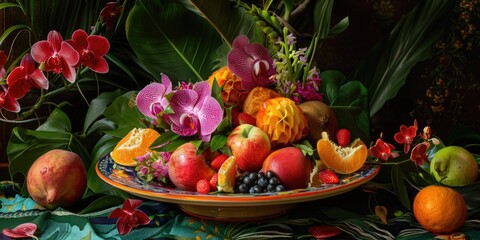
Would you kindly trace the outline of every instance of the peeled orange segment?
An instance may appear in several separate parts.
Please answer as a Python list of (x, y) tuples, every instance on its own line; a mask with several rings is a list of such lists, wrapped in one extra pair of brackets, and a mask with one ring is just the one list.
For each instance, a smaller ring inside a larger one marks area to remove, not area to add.
[(328, 138), (328, 134), (324, 131), (322, 134), (322, 139), (318, 140), (317, 145), (317, 151), (321, 161), (328, 167), (332, 169), (336, 172), (340, 174), (349, 174), (355, 172), (361, 168), (364, 164), (366, 160), (368, 155), (368, 151), (366, 145), (359, 139), (354, 140), (349, 146), (345, 147), (341, 147), (337, 145)]
[(110, 154), (113, 160), (117, 163), (121, 165), (128, 166), (136, 166), (137, 162), (136, 162), (135, 158), (143, 155), (150, 151), (150, 145), (161, 135), (153, 129), (149, 128), (134, 128), (124, 137), (118, 142), (114, 149)]
[(237, 171), (237, 165), (236, 160), (234, 156), (230, 156), (221, 166), (218, 172), (218, 181), (217, 185), (218, 191), (227, 192), (234, 192), (234, 189)]

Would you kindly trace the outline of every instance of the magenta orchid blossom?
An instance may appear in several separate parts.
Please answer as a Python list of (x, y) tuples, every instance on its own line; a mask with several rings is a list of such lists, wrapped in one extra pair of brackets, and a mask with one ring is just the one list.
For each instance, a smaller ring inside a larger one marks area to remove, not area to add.
[(413, 126), (408, 127), (404, 125), (400, 125), (400, 132), (397, 132), (394, 136), (395, 141), (400, 144), (404, 144), (404, 152), (407, 153), (410, 151), (410, 147), (413, 142), (413, 141), (417, 135), (417, 129), (418, 129), (417, 125), (417, 121), (415, 120)]
[(4, 67), (7, 61), (7, 55), (2, 51), (0, 51), (0, 79), (2, 78), (5, 73), (5, 69)]
[(20, 110), (20, 105), (17, 100), (8, 93), (8, 89), (3, 85), (1, 85), (0, 88), (0, 109), (4, 109), (8, 111), (18, 113)]
[(376, 142), (374, 146), (372, 146), (369, 150), (369, 154), (381, 160), (381, 161), (385, 161), (398, 157), (399, 155), (397, 152), (393, 151), (395, 149), (393, 145), (385, 142), (379, 138)]
[(119, 234), (124, 235), (129, 233), (133, 228), (137, 228), (140, 225), (145, 225), (150, 223), (150, 219), (145, 213), (140, 210), (135, 209), (140, 206), (143, 200), (133, 199), (126, 199), (123, 205), (122, 209), (117, 208), (107, 217), (112, 218), (118, 218), (116, 224)]
[(250, 44), (247, 36), (241, 35), (233, 40), (232, 49), (227, 56), (228, 60), (228, 66), (232, 73), (240, 77), (242, 84), (242, 88), (247, 91), (248, 91), (258, 86), (266, 87), (275, 82), (271, 78), (276, 72), (273, 61), (266, 48), (259, 44)]
[(102, 10), (101, 9), (100, 15), (100, 19), (103, 24), (105, 24), (107, 29), (111, 29), (116, 20), (120, 14), (122, 10), (122, 6), (116, 2), (108, 2)]
[[(151, 119), (157, 124), (160, 120), (156, 117), (168, 107), (169, 103), (168, 98), (167, 100), (166, 95), (172, 92), (172, 84), (170, 80), (166, 74), (162, 74), (161, 79), (161, 83), (154, 82), (149, 84), (139, 91), (136, 98), (136, 104), (140, 112), (147, 117)], [(166, 116), (168, 121), (168, 117), (164, 114), (164, 119)]]
[(32, 46), (31, 54), (34, 60), (39, 63), (44, 63), (44, 71), (53, 71), (57, 74), (62, 73), (65, 78), (70, 82), (74, 82), (76, 78), (76, 72), (74, 66), (79, 62), (80, 58), (78, 53), (70, 44), (63, 40), (62, 36), (56, 31), (52, 30), (49, 33), (46, 40), (39, 41)]
[(207, 81), (202, 81), (195, 84), (192, 89), (182, 89), (175, 92), (170, 101), (170, 105), (174, 113), (169, 115), (172, 122), (171, 130), (176, 133), (182, 136), (192, 136), (198, 134), (202, 140), (206, 142), (210, 140), (211, 135), (215, 130), (222, 120), (223, 116), (223, 111), (216, 99), (211, 96), (211, 87)]
[(21, 61), (20, 66), (14, 68), (8, 76), (7, 79), (7, 83), (9, 86), (9, 95), (16, 99), (22, 98), (25, 94), (29, 92), (31, 88), (48, 89), (49, 85), (48, 79), (45, 76), (41, 70), (37, 68), (35, 62), (29, 53), (24, 55)]
[(72, 35), (72, 39), (66, 41), (71, 45), (72, 45), (79, 54), (80, 60), (77, 64), (77, 66), (81, 65), (85, 66), (89, 68), (93, 71), (99, 73), (106, 73), (109, 71), (109, 67), (104, 57), (108, 53), (110, 46), (110, 44), (106, 38), (102, 36), (96, 35), (88, 35), (83, 29), (77, 29)]
[(23, 223), (12, 229), (10, 229), (6, 228), (2, 230), (2, 233), (6, 236), (12, 238), (30, 238), (39, 239), (33, 234), (35, 233), (37, 229), (37, 225), (33, 223)]

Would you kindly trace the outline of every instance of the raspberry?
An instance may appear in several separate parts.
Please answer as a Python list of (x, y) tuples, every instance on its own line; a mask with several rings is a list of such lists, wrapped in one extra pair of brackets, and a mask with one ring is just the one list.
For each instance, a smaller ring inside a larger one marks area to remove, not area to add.
[(210, 191), (210, 184), (208, 180), (206, 179), (202, 179), (197, 182), (196, 187), (197, 192), (203, 194), (208, 194)]

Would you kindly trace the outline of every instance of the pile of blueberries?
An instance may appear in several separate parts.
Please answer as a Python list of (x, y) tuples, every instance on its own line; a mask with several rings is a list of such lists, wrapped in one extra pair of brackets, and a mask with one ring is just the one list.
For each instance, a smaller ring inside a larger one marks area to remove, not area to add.
[(279, 180), (271, 170), (265, 173), (261, 172), (245, 172), (241, 174), (236, 177), (235, 185), (234, 189), (235, 193), (251, 193), (251, 194), (255, 193), (278, 192), (284, 191), (286, 190)]

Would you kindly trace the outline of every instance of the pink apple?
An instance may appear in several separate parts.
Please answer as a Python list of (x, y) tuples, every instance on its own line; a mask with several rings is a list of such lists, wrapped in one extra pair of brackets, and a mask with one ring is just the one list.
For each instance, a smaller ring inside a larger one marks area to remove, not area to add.
[(210, 180), (215, 172), (206, 162), (205, 156), (202, 154), (196, 155), (197, 149), (191, 142), (187, 142), (176, 149), (172, 154), (168, 163), (168, 174), (170, 179), (174, 185), (178, 188), (182, 190), (191, 191), (196, 191), (196, 186), (198, 181), (202, 179)]
[(257, 127), (249, 124), (241, 124), (232, 131), (228, 137), (227, 142), (227, 146), (231, 149), (232, 153), (235, 157), (239, 168), (243, 171), (257, 172), (261, 167), (265, 158), (270, 154), (271, 148), (270, 141), (267, 134)]
[(307, 187), (310, 180), (310, 174), (313, 169), (313, 163), (308, 157), (304, 155), (301, 149), (296, 147), (285, 147), (274, 151), (264, 160), (261, 172), (265, 173), (269, 171), (274, 172), (276, 176), (280, 181), (283, 186), (288, 190), (298, 189)]

